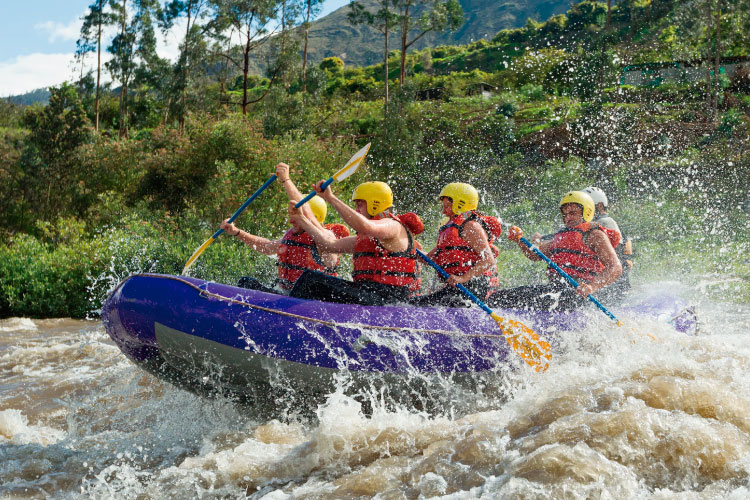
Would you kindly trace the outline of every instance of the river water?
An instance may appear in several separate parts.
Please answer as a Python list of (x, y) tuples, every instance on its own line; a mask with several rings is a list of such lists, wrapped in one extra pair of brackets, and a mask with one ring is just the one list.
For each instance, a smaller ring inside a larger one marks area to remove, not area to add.
[(594, 311), (586, 330), (565, 334), (564, 348), (543, 375), (526, 368), (503, 376), (501, 395), (436, 415), (386, 405), (364, 412), (357, 400), (336, 392), (310, 411), (312, 419), (261, 417), (228, 401), (203, 399), (160, 381), (136, 367), (112, 344), (99, 321), (8, 319), (0, 322), (0, 498), (74, 498), (129, 499), (245, 498), (273, 500), (343, 498), (415, 499), (419, 498), (596, 499), (750, 499), (750, 306), (707, 292), (724, 285), (721, 279), (706, 277), (685, 285), (677, 282), (640, 284), (641, 291), (663, 289), (686, 296), (697, 306), (701, 330), (695, 337), (677, 333), (664, 323), (626, 317), (629, 327), (619, 328)]

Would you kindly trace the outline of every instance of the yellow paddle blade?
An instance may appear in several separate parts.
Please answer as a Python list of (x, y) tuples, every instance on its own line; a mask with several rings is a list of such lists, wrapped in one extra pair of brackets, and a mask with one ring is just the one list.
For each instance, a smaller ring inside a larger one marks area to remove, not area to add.
[(544, 372), (548, 367), (552, 356), (550, 344), (538, 336), (535, 332), (525, 325), (515, 320), (503, 318), (493, 312), (491, 316), (497, 323), (511, 348), (528, 364), (534, 368), (537, 372)]
[(357, 170), (367, 154), (372, 143), (368, 143), (354, 155), (344, 167), (333, 175), (333, 179), (339, 182), (345, 179), (351, 175)]
[(203, 243), (192, 255), (188, 260), (182, 271), (181, 275), (185, 275), (187, 271), (195, 261), (205, 250), (207, 248), (215, 241), (215, 238), (211, 237)]

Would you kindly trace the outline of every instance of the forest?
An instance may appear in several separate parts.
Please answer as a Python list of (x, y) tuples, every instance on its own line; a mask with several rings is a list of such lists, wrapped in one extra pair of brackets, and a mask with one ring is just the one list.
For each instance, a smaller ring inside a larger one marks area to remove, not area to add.
[[(317, 0), (131, 0), (96, 0), (85, 18), (76, 53), (83, 68), (105, 50), (111, 59), (50, 90), (49, 103), (24, 107), (0, 100), (0, 317), (95, 317), (106, 293), (131, 272), (179, 273), (191, 253), (269, 177), (280, 160), (292, 165), (292, 177), (303, 190), (336, 171), (365, 143), (373, 143), (365, 166), (334, 190), (345, 198), (360, 181), (383, 180), (393, 187), (398, 210), (419, 212), (426, 224), (422, 244), (431, 249), (440, 217), (436, 195), (446, 182), (471, 182), (481, 191), (480, 209), (531, 230), (550, 231), (558, 225), (557, 204), (562, 192), (595, 184), (607, 190), (616, 216), (636, 242), (638, 265), (655, 273), (667, 254), (675, 264), (660, 272), (731, 274), (737, 300), (750, 300), (750, 194), (750, 0), (631, 0), (576, 3), (565, 13), (463, 45), (413, 49), (411, 44), (425, 33), (457, 29), (466, 20), (458, 0), (352, 1), (349, 22), (377, 28), (384, 55), (380, 64), (352, 68), (336, 56), (313, 62), (305, 50), (309, 26), (320, 6)], [(274, 261), (228, 238), (215, 243), (190, 271), (196, 276), (227, 283), (249, 274), (270, 281), (275, 273)], [(236, 222), (247, 231), (275, 239), (287, 228), (285, 195), (279, 186), (272, 186)], [(498, 261), (503, 282), (508, 286), (540, 277), (542, 272), (505, 241)], [(183, 26), (179, 58), (174, 62), (157, 56), (156, 36)], [(101, 41), (105, 28), (117, 33), (107, 45)], [(626, 84), (631, 70), (638, 74), (638, 84)], [(101, 84), (104, 71), (114, 83)]]

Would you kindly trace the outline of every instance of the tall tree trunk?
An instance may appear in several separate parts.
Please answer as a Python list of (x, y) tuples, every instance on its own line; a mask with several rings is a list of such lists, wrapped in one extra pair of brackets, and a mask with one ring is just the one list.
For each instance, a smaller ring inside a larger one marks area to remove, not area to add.
[(407, 40), (409, 28), (409, 8), (410, 7), (406, 6), (404, 15), (402, 19), (401, 26), (401, 43), (400, 66), (400, 74), (399, 83), (401, 88), (403, 88), (405, 80), (405, 65), (407, 45)]
[(191, 27), (192, 13), (192, 2), (188, 2), (187, 15), (187, 22), (184, 49), (184, 63), (182, 81), (181, 109), (182, 108), (179, 121), (180, 129), (183, 129), (185, 124), (185, 116), (187, 112), (187, 96), (188, 74), (189, 41), (189, 36)]
[(249, 62), (249, 55), (251, 48), (251, 40), (250, 31), (251, 27), (248, 23), (247, 30), (248, 28), (246, 44), (244, 51), (243, 72), (243, 88), (242, 111), (243, 115), (247, 115), (248, 96), (247, 98), (248, 84)]
[[(119, 115), (120, 119), (119, 136), (124, 138), (127, 134), (126, 119), (127, 103), (126, 105), (127, 97), (127, 78), (125, 74), (126, 68), (125, 64), (123, 64), (120, 98), (120, 109)], [(127, 13), (126, 0), (123, 0), (122, 9), (121, 34), (124, 41), (127, 27)]]
[(95, 131), (98, 132), (99, 128), (100, 102), (100, 87), (101, 65), (101, 48), (102, 26), (102, 11), (103, 7), (102, 2), (104, 0), (99, 0), (99, 13), (97, 25), (97, 77), (96, 84), (95, 107)]
[(303, 91), (306, 91), (306, 68), (308, 53), (309, 26), (309, 24), (311, 13), (311, 4), (312, 0), (307, 0), (307, 8), (305, 21), (304, 36), (304, 43), (303, 54), (302, 69)]
[(608, 0), (607, 5), (607, 14), (605, 28), (605, 32), (609, 32), (611, 28), (611, 14), (612, 0)]
[(706, 0), (705, 6), (706, 8), (706, 36), (707, 40), (706, 47), (706, 56), (704, 61), (706, 74), (706, 106), (707, 120), (712, 121), (712, 100), (711, 96), (712, 92), (711, 57), (711, 41), (712, 35), (711, 30), (713, 21), (712, 10), (712, 6), (713, 0)]

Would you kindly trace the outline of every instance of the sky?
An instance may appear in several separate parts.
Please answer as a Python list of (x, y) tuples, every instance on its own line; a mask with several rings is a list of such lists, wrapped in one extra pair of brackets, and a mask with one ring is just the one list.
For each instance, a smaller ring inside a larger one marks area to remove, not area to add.
[[(22, 94), (36, 89), (60, 84), (64, 81), (75, 79), (80, 70), (74, 67), (74, 55), (83, 17), (93, 0), (0, 0), (0, 97)], [(177, 53), (177, 35), (173, 35), (168, 39), (159, 41), (158, 52), (163, 57), (174, 58)], [(346, 4), (350, 0), (324, 0), (321, 17)], [(96, 58), (90, 57), (92, 64)]]

